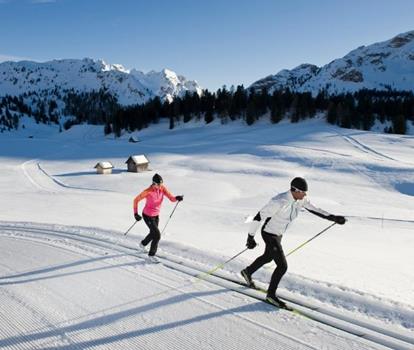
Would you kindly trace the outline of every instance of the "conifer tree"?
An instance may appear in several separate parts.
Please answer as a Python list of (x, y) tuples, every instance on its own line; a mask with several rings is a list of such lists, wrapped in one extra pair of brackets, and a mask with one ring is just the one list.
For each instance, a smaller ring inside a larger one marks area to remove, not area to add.
[(337, 107), (335, 103), (336, 102), (331, 101), (329, 104), (327, 112), (326, 117), (327, 122), (334, 125), (338, 123), (338, 118)]
[(397, 114), (392, 120), (393, 128), (393, 132), (397, 134), (406, 134), (407, 128), (406, 122), (406, 118), (401, 114)]
[(183, 119), (184, 123), (186, 123), (190, 121), (192, 117), (192, 111), (193, 109), (191, 103), (192, 105), (192, 97), (188, 91), (186, 91), (185, 95), (182, 101)]
[(169, 128), (170, 130), (174, 129), (174, 118), (172, 114), (171, 114), (169, 118)]
[(229, 112), (230, 119), (233, 120), (244, 117), (243, 116), (243, 114), (246, 109), (247, 105), (247, 94), (243, 86), (244, 85), (241, 85), (237, 86), (236, 90), (233, 95), (231, 101)]
[(275, 124), (281, 121), (283, 117), (283, 114), (282, 109), (277, 99), (272, 97), (271, 112), (270, 118), (272, 123)]
[(209, 110), (205, 112), (204, 120), (206, 124), (207, 124), (211, 123), (214, 119), (214, 118), (213, 114), (211, 110)]
[(112, 128), (110, 123), (108, 122), (110, 121), (106, 122), (104, 129), (104, 135), (107, 135), (112, 133)]
[(300, 98), (298, 94), (295, 94), (289, 109), (290, 109), (290, 119), (292, 123), (297, 123), (299, 120), (299, 108)]

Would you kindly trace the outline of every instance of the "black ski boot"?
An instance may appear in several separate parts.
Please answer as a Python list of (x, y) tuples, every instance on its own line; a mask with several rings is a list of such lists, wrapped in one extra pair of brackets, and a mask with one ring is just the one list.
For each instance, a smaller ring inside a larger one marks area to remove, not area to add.
[(266, 298), (266, 302), (275, 306), (281, 308), (291, 311), (293, 310), (288, 306), (287, 307), (286, 303), (277, 297), (273, 295), (267, 295)]
[(251, 274), (245, 269), (243, 269), (240, 273), (246, 282), (249, 287), (252, 288), (256, 289), (257, 288), (254, 282), (251, 277)]

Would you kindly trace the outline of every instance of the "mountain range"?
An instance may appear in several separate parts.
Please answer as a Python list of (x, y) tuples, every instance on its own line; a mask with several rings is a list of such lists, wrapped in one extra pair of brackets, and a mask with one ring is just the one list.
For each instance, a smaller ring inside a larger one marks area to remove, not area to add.
[(392, 90), (401, 90), (414, 91), (414, 30), (398, 35), (389, 40), (366, 46), (362, 46), (350, 52), (342, 58), (336, 59), (321, 67), (311, 64), (302, 64), (290, 70), (284, 69), (274, 75), (270, 75), (253, 83), (250, 87), (256, 89), (261, 89), (265, 88), (270, 92), (289, 89), (296, 92), (310, 92), (315, 96), (319, 91), (324, 90), (329, 94), (336, 94), (357, 91), (363, 89)]
[[(116, 97), (119, 103), (124, 106), (143, 103), (156, 96), (169, 101), (188, 92), (201, 94), (202, 90), (199, 84), (194, 80), (190, 80), (167, 69), (157, 72), (144, 73), (135, 69), (128, 70), (119, 64), (108, 64), (103, 61), (85, 58), (54, 60), (42, 63), (30, 61), (10, 62), (0, 63), (0, 97), (5, 95), (16, 96), (35, 92), (40, 95), (47, 96), (65, 93), (65, 91), (86, 92), (103, 90)], [(398, 35), (389, 40), (357, 48), (346, 55), (321, 67), (311, 64), (302, 64), (290, 70), (284, 69), (274, 75), (270, 75), (253, 83), (249, 88), (260, 89), (266, 88), (270, 92), (289, 89), (298, 92), (312, 92), (313, 96), (323, 89), (329, 94), (353, 92), (363, 89), (392, 90), (403, 90), (414, 91), (414, 30)]]
[(104, 90), (117, 98), (118, 102), (122, 105), (142, 104), (157, 95), (162, 99), (171, 101), (174, 97), (184, 95), (187, 91), (201, 93), (201, 89), (196, 81), (190, 80), (167, 69), (158, 72), (152, 71), (146, 74), (135, 69), (129, 70), (118, 64), (108, 64), (101, 60), (93, 60), (89, 58), (81, 59), (68, 59), (56, 60), (40, 63), (31, 61), (5, 62), (0, 64), (0, 97), (5, 95), (16, 96), (33, 92), (46, 96), (61, 94), (68, 90), (77, 93)]
[[(310, 64), (302, 64), (291, 70), (286, 69), (255, 82), (249, 88), (259, 91), (264, 89), (271, 94), (275, 91), (285, 91), (284, 98), (274, 100), (259, 98), (265, 94), (253, 94), (239, 86), (233, 95), (220, 89), (216, 94), (203, 92), (199, 84), (167, 69), (146, 73), (133, 69), (129, 70), (118, 64), (111, 64), (89, 58), (56, 60), (40, 63), (31, 61), (9, 62), (0, 63), (0, 131), (18, 129), (23, 116), (33, 117), (36, 123), (55, 123), (67, 128), (74, 124), (87, 122), (93, 124), (106, 124), (108, 134), (113, 126), (118, 135), (122, 128), (131, 130), (140, 129), (161, 116), (189, 121), (193, 114), (199, 118), (203, 116), (208, 124), (216, 117), (225, 117), (229, 113), (235, 118), (246, 118), (248, 126), (271, 109), (273, 123), (284, 117), (287, 110), (290, 117), (301, 119), (312, 114), (316, 102), (302, 99), (300, 93), (309, 92), (315, 97), (321, 91), (325, 91), (324, 99), (335, 99), (342, 96), (332, 96), (344, 93), (353, 93), (364, 89), (381, 91), (370, 91), (369, 105), (360, 105), (357, 101), (334, 101), (336, 106), (329, 109), (330, 122), (341, 126), (369, 129), (375, 118), (380, 117), (382, 124), (386, 119), (394, 124), (391, 130), (389, 125), (386, 132), (406, 133), (406, 120), (413, 120), (412, 109), (412, 95), (406, 91), (414, 92), (414, 30), (398, 35), (389, 40), (358, 48), (322, 67)], [(160, 103), (152, 98), (159, 97), (162, 102), (186, 96), (170, 105)], [(329, 104), (318, 101), (319, 110), (328, 110)], [(290, 101), (288, 90), (299, 94)], [(198, 94), (202, 98), (198, 99), (192, 93)]]

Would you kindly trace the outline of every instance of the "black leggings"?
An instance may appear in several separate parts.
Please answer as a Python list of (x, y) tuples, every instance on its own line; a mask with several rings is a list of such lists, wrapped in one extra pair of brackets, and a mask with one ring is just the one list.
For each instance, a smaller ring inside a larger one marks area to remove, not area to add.
[(141, 243), (145, 246), (149, 244), (151, 241), (151, 244), (149, 252), (149, 256), (154, 256), (156, 253), (161, 236), (161, 235), (160, 231), (158, 227), (159, 221), (159, 216), (153, 216), (155, 217), (148, 216), (143, 213), (143, 218), (146, 224), (150, 230), (149, 234), (144, 238)]
[(272, 275), (267, 294), (271, 296), (275, 296), (278, 285), (281, 279), (286, 272), (288, 267), (287, 263), (283, 249), (281, 245), (281, 236), (272, 235), (262, 230), (262, 237), (266, 245), (265, 248), (264, 254), (260, 256), (249, 266), (246, 269), (249, 274), (252, 274), (264, 265), (270, 261), (274, 260), (277, 266)]

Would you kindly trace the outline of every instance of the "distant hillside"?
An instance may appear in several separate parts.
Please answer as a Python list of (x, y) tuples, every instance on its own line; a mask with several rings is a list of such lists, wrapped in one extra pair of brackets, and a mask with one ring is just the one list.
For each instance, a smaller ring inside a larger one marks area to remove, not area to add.
[(352, 51), (342, 58), (337, 59), (322, 67), (318, 67), (311, 64), (303, 64), (291, 70), (283, 70), (278, 73), (259, 80), (250, 86), (255, 89), (265, 88), (270, 92), (277, 90), (289, 89), (296, 92), (310, 92), (314, 95), (323, 90), (330, 94), (337, 94), (358, 91), (362, 89), (381, 90), (414, 91), (414, 30), (398, 35), (392, 39), (382, 42), (360, 47)]
[(81, 123), (103, 124), (112, 122), (115, 118), (117, 111), (128, 106), (141, 105), (151, 101), (159, 99), (159, 103), (172, 101), (176, 98), (190, 94), (200, 95), (202, 90), (196, 81), (191, 81), (167, 69), (158, 72), (152, 71), (146, 74), (136, 70), (128, 70), (117, 64), (108, 64), (102, 61), (86, 58), (81, 60), (73, 59), (54, 60), (49, 62), (40, 63), (28, 61), (14, 62), (5, 62), (0, 64), (0, 131), (18, 129), (22, 118), (26, 116), (34, 119), (36, 123), (57, 124), (65, 128)]
[(304, 64), (290, 70), (285, 70), (257, 82), (247, 89), (241, 86), (228, 90), (224, 87), (213, 93), (200, 88), (196, 81), (189, 81), (169, 70), (144, 74), (135, 70), (129, 71), (119, 65), (109, 65), (101, 61), (85, 60), (62, 60), (43, 63), (25, 62), (8, 62), (0, 64), (0, 132), (15, 130), (24, 127), (24, 117), (32, 118), (36, 123), (59, 125), (59, 130), (68, 129), (73, 125), (85, 123), (102, 125), (104, 133), (119, 136), (125, 131), (140, 130), (165, 118), (169, 119), (170, 129), (193, 120), (204, 120), (207, 124), (218, 118), (222, 123), (242, 119), (250, 126), (263, 117), (275, 124), (287, 117), (294, 123), (317, 116), (324, 116), (329, 123), (343, 127), (368, 130), (374, 128), (389, 133), (406, 134), (414, 125), (414, 30), (397, 36), (391, 40), (356, 49), (344, 57), (320, 68), (314, 65)]
[(27, 61), (0, 63), (0, 97), (6, 95), (17, 96), (34, 92), (59, 99), (65, 92), (70, 91), (77, 93), (86, 93), (103, 90), (116, 98), (119, 104), (126, 105), (141, 104), (157, 96), (164, 100), (171, 100), (175, 97), (184, 95), (186, 91), (201, 93), (201, 89), (197, 82), (188, 80), (172, 71), (165, 69), (160, 72), (152, 71), (146, 74), (134, 69), (129, 71), (120, 65), (112, 65), (100, 60), (85, 59), (81, 60), (73, 59), (55, 60), (42, 63)]

